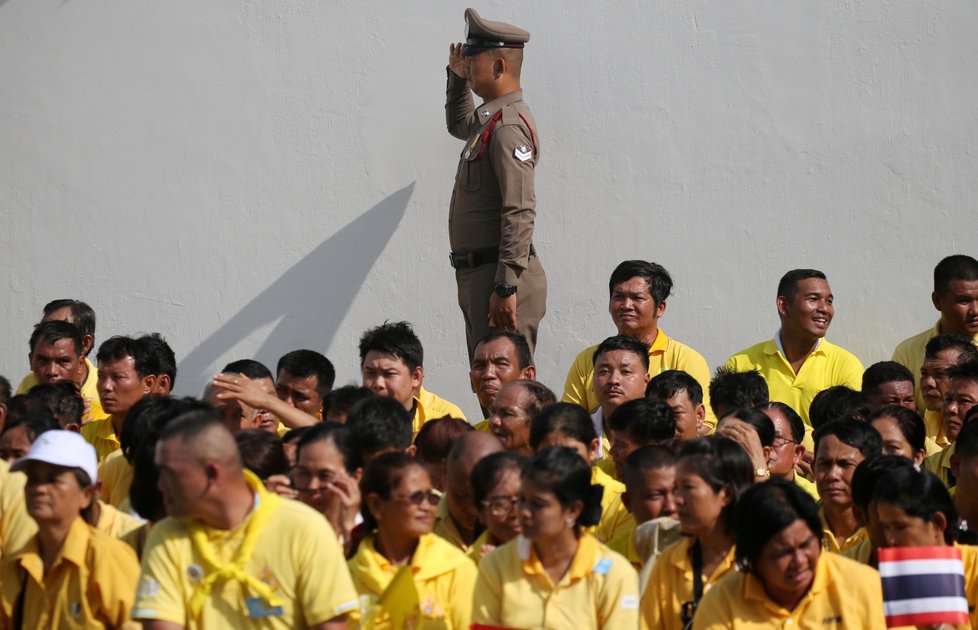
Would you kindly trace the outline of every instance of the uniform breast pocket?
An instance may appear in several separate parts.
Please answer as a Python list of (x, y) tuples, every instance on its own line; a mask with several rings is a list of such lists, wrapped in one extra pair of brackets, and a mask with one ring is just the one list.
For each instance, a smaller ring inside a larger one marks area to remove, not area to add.
[(475, 192), (479, 191), (481, 184), (481, 161), (478, 159), (470, 159), (464, 161), (461, 168), (461, 182), (463, 189), (469, 192)]

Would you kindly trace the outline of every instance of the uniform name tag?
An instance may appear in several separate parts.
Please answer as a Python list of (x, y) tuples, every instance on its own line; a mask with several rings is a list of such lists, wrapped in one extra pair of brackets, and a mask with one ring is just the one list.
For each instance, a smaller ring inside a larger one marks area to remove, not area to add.
[(520, 161), (524, 162), (532, 158), (533, 153), (531, 149), (524, 145), (521, 145), (514, 148), (514, 157)]
[(248, 610), (249, 617), (255, 619), (283, 615), (284, 610), (282, 606), (276, 606), (272, 607), (267, 605), (263, 599), (259, 597), (246, 598), (246, 603)]

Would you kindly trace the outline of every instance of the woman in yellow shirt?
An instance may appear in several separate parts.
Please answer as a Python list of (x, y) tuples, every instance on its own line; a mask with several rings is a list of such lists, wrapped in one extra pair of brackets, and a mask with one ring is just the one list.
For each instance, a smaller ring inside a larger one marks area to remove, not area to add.
[(637, 574), (626, 559), (608, 548), (585, 530), (600, 518), (602, 486), (592, 485), (590, 469), (574, 449), (554, 446), (537, 453), (523, 471), (519, 507), (521, 535), (496, 549), (481, 560), (473, 605), (473, 623), (512, 628), (581, 629), (635, 629), (639, 626)]
[(712, 436), (688, 441), (682, 447), (677, 460), (674, 499), (681, 531), (689, 537), (674, 544), (661, 554), (650, 573), (645, 591), (642, 596), (642, 617), (648, 628), (679, 630), (689, 626), (702, 595), (734, 568), (734, 517), (739, 497), (753, 483), (754, 473), (750, 459), (742, 447), (728, 437)]
[(469, 556), (477, 561), (497, 547), (515, 538), (521, 532), (517, 506), (521, 484), (521, 471), (529, 460), (523, 455), (506, 451), (501, 451), (487, 456), (477, 463), (471, 472), (471, 480), (473, 500), (479, 514), (479, 520), (486, 528), (474, 544)]
[(369, 533), (359, 544), (356, 553), (348, 564), (354, 584), (360, 596), (360, 610), (351, 616), (362, 628), (431, 628), (467, 630), (470, 624), (473, 587), (477, 572), (474, 562), (453, 545), (431, 533), (439, 498), (424, 467), (414, 459), (402, 452), (389, 452), (372, 459), (364, 473), (360, 488), (363, 499), (363, 525)]
[(883, 630), (885, 626), (880, 577), (874, 570), (842, 556), (821, 550), (822, 523), (814, 500), (795, 484), (779, 477), (750, 487), (737, 504), (736, 527), (736, 558), (739, 571), (732, 571), (705, 594), (693, 620), (693, 630), (751, 630), (765, 628), (819, 628)]

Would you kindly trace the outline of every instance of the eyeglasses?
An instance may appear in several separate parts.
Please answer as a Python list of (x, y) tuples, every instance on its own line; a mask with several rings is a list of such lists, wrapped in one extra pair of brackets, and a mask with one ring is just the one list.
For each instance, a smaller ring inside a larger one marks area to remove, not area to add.
[(432, 506), (437, 506), (441, 500), (441, 496), (433, 490), (424, 491), (420, 490), (408, 495), (392, 495), (391, 498), (417, 506), (421, 506), (426, 500)]
[(798, 444), (798, 442), (788, 438), (781, 435), (776, 434), (775, 439), (773, 445), (777, 448), (783, 447), (787, 444)]
[(481, 502), (483, 507), (487, 507), (492, 515), (497, 517), (509, 514), (519, 501), (519, 497), (511, 497), (497, 496)]

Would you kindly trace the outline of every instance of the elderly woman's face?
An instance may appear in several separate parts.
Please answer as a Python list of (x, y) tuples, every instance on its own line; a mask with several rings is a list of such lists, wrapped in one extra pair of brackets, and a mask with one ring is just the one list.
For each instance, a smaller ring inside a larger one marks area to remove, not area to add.
[(82, 489), (73, 469), (38, 461), (30, 461), (25, 470), (27, 477), (25, 490), (26, 508), (31, 517), (42, 526), (47, 523), (58, 524), (69, 523), (79, 516), (81, 512), (92, 503), (94, 490), (91, 485)]
[(754, 572), (762, 582), (768, 595), (777, 603), (783, 606), (793, 606), (809, 589), (813, 581), (820, 552), (820, 539), (808, 526), (804, 520), (796, 519), (795, 521), (776, 534), (762, 547), (753, 567)]

